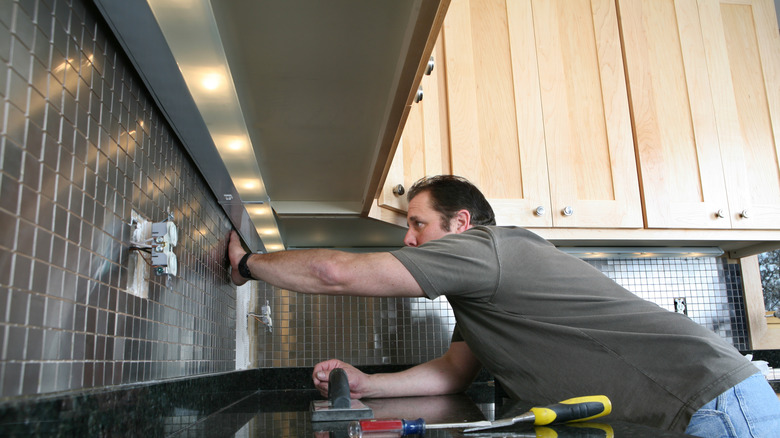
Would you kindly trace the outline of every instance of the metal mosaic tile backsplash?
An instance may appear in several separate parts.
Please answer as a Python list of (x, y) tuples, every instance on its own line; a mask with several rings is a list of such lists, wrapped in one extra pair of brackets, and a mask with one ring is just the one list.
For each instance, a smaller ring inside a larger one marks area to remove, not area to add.
[[(235, 370), (235, 289), (229, 285), (224, 259), (230, 223), (180, 145), (89, 2), (55, 0), (1, 1), (0, 6), (0, 257), (0, 400), (72, 389), (99, 387)], [(151, 276), (148, 300), (127, 293), (131, 210), (152, 222), (165, 220), (171, 212), (181, 235), (176, 248), (180, 274), (174, 278)]]
[(699, 258), (615, 259), (592, 260), (591, 264), (624, 287), (639, 296), (671, 311), (675, 311), (675, 299), (684, 298), (686, 306), (684, 313), (694, 321), (718, 334), (738, 349), (744, 351), (749, 349), (747, 317), (743, 296), (741, 273), (739, 265), (722, 258), (707, 257)]
[[(399, 298), (318, 297), (292, 293), (262, 284), (259, 291), (259, 301), (271, 303), (275, 331), (268, 333), (257, 323), (249, 322), (250, 330), (254, 331), (257, 367), (309, 367), (323, 360), (337, 358), (356, 365), (415, 364), (435, 358), (446, 352), (455, 322), (454, 315), (445, 299)], [(718, 333), (740, 350), (748, 350), (748, 332), (743, 300), (739, 266), (728, 263), (726, 259), (709, 257), (697, 259), (673, 258), (638, 259), (595, 259), (587, 261), (630, 291), (671, 311), (675, 311), (674, 298), (686, 298), (688, 317)]]

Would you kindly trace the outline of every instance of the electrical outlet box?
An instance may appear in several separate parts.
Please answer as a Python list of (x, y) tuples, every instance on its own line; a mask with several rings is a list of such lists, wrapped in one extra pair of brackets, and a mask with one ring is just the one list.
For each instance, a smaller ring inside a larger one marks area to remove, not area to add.
[(678, 298), (674, 298), (674, 308), (676, 313), (681, 313), (687, 316), (687, 305), (686, 298), (682, 297)]
[[(128, 283), (128, 291), (134, 295), (143, 298), (148, 298), (149, 288), (149, 280), (151, 272), (151, 268), (139, 251), (134, 250), (130, 250), (129, 255), (128, 270), (129, 274)], [(137, 211), (131, 211), (131, 241), (138, 242), (145, 240), (150, 233), (151, 223), (140, 215)]]

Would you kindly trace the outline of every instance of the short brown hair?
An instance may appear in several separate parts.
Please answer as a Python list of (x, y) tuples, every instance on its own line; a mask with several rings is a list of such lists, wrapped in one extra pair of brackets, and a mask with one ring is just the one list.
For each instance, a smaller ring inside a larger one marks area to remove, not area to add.
[(463, 177), (452, 175), (438, 175), (436, 176), (422, 178), (413, 184), (408, 193), (408, 200), (411, 201), (414, 197), (423, 192), (430, 193), (433, 209), (440, 213), (442, 222), (442, 228), (448, 232), (450, 222), (457, 212), (464, 209), (471, 213), (471, 225), (496, 225), (495, 215), (490, 205), (480, 190), (473, 184)]

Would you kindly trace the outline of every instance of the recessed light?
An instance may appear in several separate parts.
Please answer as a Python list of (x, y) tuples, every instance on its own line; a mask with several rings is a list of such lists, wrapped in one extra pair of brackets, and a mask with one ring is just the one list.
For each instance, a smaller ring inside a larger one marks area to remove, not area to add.
[(212, 73), (210, 74), (206, 74), (203, 78), (201, 83), (204, 88), (208, 90), (214, 90), (218, 88), (221, 84), (223, 79), (221, 74), (216, 73)]
[(244, 147), (245, 143), (243, 140), (238, 139), (234, 140), (233, 140), (228, 143), (228, 148), (235, 151), (241, 150)]

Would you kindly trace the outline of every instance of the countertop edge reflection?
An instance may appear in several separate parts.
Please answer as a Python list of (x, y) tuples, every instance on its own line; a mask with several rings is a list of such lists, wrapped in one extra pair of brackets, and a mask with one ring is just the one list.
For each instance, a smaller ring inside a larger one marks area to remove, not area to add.
[[(322, 398), (311, 384), (311, 368), (295, 368), (255, 369), (97, 390), (55, 394), (50, 396), (0, 402), (0, 436), (112, 436), (116, 435), (175, 436), (234, 436), (244, 429), (260, 430), (262, 436), (313, 436), (309, 408), (311, 401)], [(397, 400), (371, 400), (366, 403), (380, 415), (387, 412), (409, 419), (421, 417), (424, 412), (428, 420), (450, 422), (453, 408), (433, 410), (428, 409), (448, 402), (466, 414), (454, 417), (458, 421), (486, 419), (500, 415), (506, 401), (495, 387), (489, 374), (483, 371), (465, 394), (432, 399), (408, 398)], [(368, 373), (401, 371), (413, 365), (379, 365), (358, 367)], [(631, 430), (632, 436), (641, 436), (641, 427), (619, 423), (610, 423), (616, 430)], [(460, 436), (454, 431), (432, 432), (426, 436)], [(656, 436), (683, 436), (679, 434), (664, 435), (662, 430), (649, 429)], [(770, 381), (776, 392), (780, 388), (780, 381)], [(443, 417), (436, 413), (450, 412)]]

